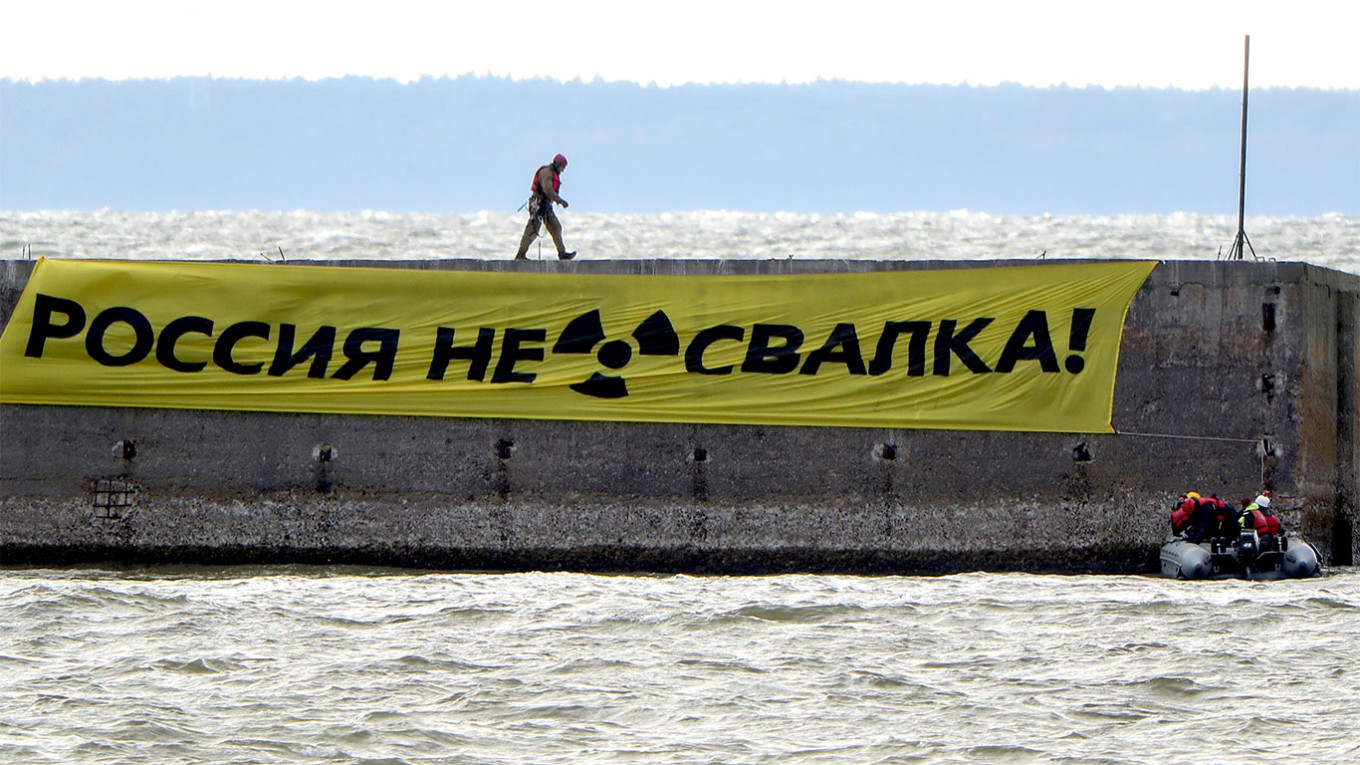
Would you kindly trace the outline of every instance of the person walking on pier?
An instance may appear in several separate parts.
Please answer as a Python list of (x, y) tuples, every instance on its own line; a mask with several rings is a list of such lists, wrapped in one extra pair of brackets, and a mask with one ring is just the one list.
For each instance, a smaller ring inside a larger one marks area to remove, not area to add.
[(530, 246), (538, 237), (541, 225), (545, 225), (555, 244), (559, 260), (569, 260), (575, 257), (575, 252), (566, 250), (563, 243), (561, 225), (552, 208), (553, 203), (560, 204), (564, 209), (570, 206), (559, 194), (561, 183), (560, 177), (567, 165), (567, 159), (561, 154), (557, 154), (550, 164), (542, 166), (536, 171), (531, 187), (532, 193), (527, 203), (529, 215), (515, 259), (523, 261)]

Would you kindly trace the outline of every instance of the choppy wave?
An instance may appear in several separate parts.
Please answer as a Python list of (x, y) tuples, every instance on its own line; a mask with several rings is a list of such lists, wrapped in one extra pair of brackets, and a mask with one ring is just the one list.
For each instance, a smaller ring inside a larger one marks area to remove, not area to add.
[[(1199, 214), (1092, 216), (997, 216), (971, 211), (879, 213), (833, 215), (699, 211), (645, 215), (562, 212), (568, 249), (579, 250), (581, 259), (727, 259), (962, 260), (1064, 258), (1214, 260), (1231, 251), (1237, 228), (1236, 216)], [(0, 212), (0, 258), (40, 257), (142, 259), (370, 260), (444, 258), (505, 259), (514, 254), (525, 221), (521, 214), (496, 212), (457, 214), (398, 213), (367, 211), (350, 213), (193, 211), (189, 212), (133, 213), (109, 210)], [(1360, 217), (1330, 214), (1317, 217), (1249, 217), (1244, 224), (1252, 251), (1246, 257), (1303, 262), (1360, 274)]]
[(726, 577), (428, 573), (305, 567), (0, 570), (0, 760), (12, 763), (314, 762), (467, 763), (635, 762), (688, 763), (1067, 762), (1350, 762), (1360, 753), (1352, 733), (1360, 724), (1360, 569), (1340, 569), (1312, 581), (1183, 583), (1151, 578), (971, 574), (933, 578), (820, 576)]

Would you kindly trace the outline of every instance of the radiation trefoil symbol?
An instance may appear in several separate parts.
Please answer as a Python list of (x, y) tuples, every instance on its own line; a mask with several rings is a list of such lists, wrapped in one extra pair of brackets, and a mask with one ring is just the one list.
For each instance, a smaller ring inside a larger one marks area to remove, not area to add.
[[(625, 339), (606, 340), (598, 308), (575, 318), (565, 328), (551, 350), (556, 354), (588, 354), (594, 352), (601, 365), (611, 370), (620, 370), (630, 362), (634, 353), (633, 346)], [(649, 356), (679, 356), (679, 339), (669, 319), (663, 311), (658, 310), (638, 325), (630, 335), (637, 344), (637, 354)], [(582, 394), (605, 399), (623, 398), (629, 395), (626, 382), (621, 376), (595, 372), (587, 380), (569, 385), (571, 389)]]

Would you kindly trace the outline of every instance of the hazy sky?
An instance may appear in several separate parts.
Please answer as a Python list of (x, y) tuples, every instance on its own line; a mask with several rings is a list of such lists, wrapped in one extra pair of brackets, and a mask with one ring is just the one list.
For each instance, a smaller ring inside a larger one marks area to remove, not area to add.
[(531, 78), (624, 80), (665, 85), (695, 82), (809, 82), (819, 78), (882, 82), (990, 85), (1000, 83), (1241, 89), (1244, 35), (1251, 34), (1251, 85), (1360, 89), (1360, 2), (1349, 0), (1138, 1), (1058, 0), (864, 2), (860, 0), (758, 2), (695, 0), (668, 3), (513, 0), (490, 2), (220, 0), (48, 0), (29, 2), (0, 2), (0, 78), (27, 80), (98, 77), (111, 79), (192, 76), (314, 79), (351, 74), (407, 80), (469, 73)]

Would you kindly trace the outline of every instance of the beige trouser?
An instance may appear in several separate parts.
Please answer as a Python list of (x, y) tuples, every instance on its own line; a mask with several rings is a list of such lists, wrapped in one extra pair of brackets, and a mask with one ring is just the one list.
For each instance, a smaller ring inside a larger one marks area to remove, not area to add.
[[(543, 203), (549, 205), (542, 216), (541, 220), (546, 226), (556, 247), (558, 256), (566, 252), (562, 237), (562, 231), (560, 222), (551, 208), (550, 202)], [(540, 230), (540, 218), (531, 216), (525, 227), (524, 231), (516, 258), (523, 259), (532, 243), (538, 238)]]

